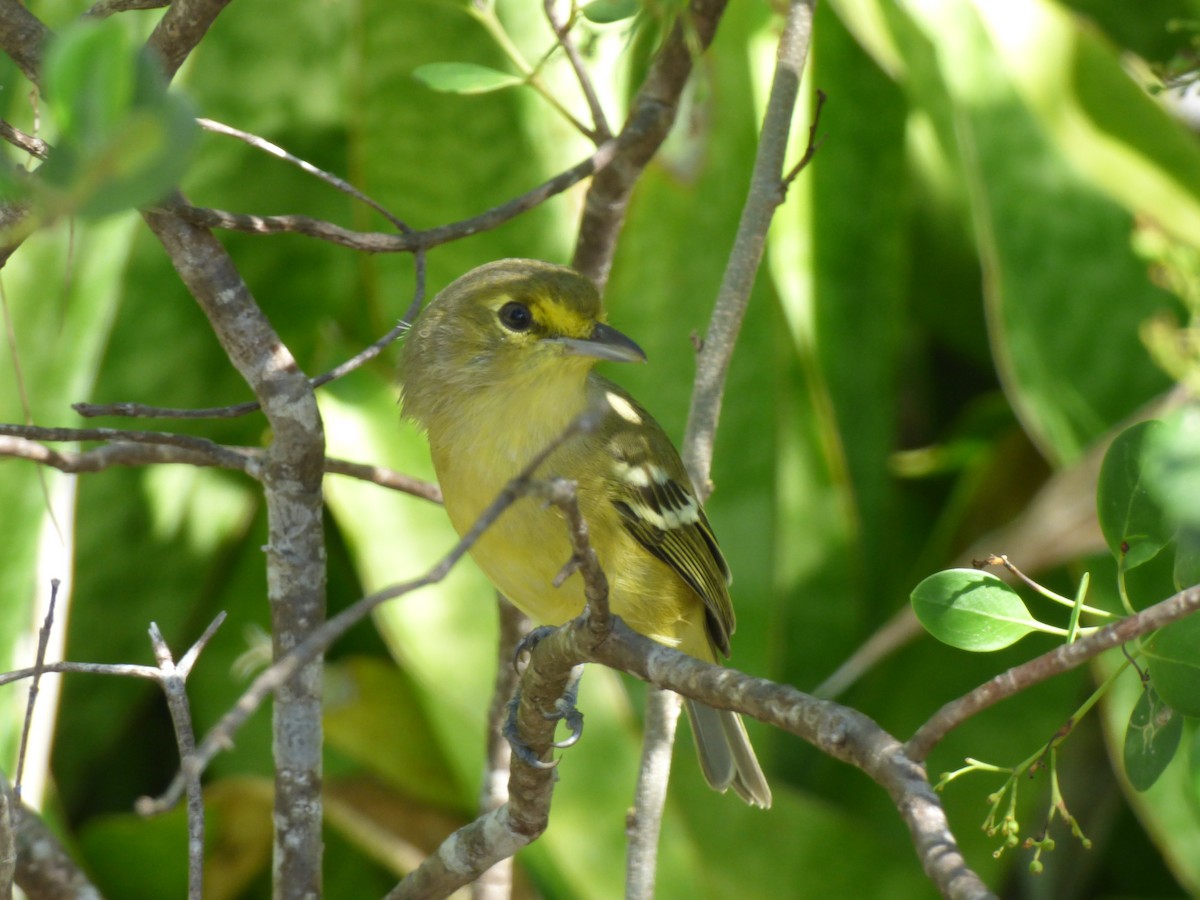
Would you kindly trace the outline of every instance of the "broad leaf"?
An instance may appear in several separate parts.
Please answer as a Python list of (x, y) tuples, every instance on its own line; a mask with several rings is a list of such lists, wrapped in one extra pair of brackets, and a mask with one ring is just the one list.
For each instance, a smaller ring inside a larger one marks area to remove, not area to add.
[(1152, 559), (1170, 539), (1171, 535), (1158, 502), (1147, 489), (1142, 463), (1145, 444), (1149, 436), (1161, 426), (1159, 422), (1144, 422), (1123, 431), (1113, 442), (1103, 460), (1097, 490), (1097, 505), (1101, 529), (1110, 550), (1118, 560), (1124, 555), (1126, 568), (1131, 569)]
[(1161, 426), (1148, 433), (1144, 451), (1143, 477), (1150, 493), (1173, 524), (1185, 526), (1200, 526), (1200, 407), (1189, 405), (1162, 421)]
[(1150, 671), (1152, 683), (1163, 700), (1180, 713), (1194, 717), (1200, 717), (1200, 615), (1193, 614), (1187, 618), (1163, 628), (1155, 638), (1148, 653)]
[(938, 640), (961, 649), (982, 652), (998, 650), (1008, 646), (1030, 633), (1039, 629), (1039, 624), (1029, 613), (1023, 602), (1013, 589), (996, 576), (973, 569), (953, 569), (936, 573), (923, 580), (911, 593), (913, 609), (922, 625)]
[(1174, 757), (1182, 736), (1183, 716), (1161, 700), (1153, 685), (1147, 685), (1131, 714), (1125, 735), (1123, 755), (1126, 773), (1131, 785), (1138, 791), (1146, 791), (1155, 783)]

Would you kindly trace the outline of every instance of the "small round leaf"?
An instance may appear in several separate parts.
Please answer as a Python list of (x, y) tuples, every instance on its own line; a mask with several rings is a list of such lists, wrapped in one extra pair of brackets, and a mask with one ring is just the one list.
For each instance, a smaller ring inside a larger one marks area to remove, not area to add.
[(936, 573), (923, 580), (911, 593), (911, 602), (918, 619), (928, 632), (942, 642), (961, 649), (979, 652), (990, 652), (1006, 647), (1039, 628), (1039, 624), (1029, 613), (1023, 602), (1013, 589), (994, 575), (974, 569), (952, 569)]

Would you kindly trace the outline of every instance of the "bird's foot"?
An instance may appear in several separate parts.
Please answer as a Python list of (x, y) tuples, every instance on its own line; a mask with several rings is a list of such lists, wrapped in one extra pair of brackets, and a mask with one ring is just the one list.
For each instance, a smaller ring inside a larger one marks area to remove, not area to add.
[[(583, 715), (578, 709), (576, 704), (583, 666), (579, 665), (573, 668), (563, 695), (556, 700), (552, 711), (542, 711), (544, 719), (565, 722), (569, 732), (563, 740), (550, 743), (553, 748), (564, 749), (574, 745), (581, 738), (583, 727)], [(544, 761), (523, 741), (518, 730), (517, 717), (521, 696), (520, 686), (507, 706), (507, 716), (503, 729), (503, 733), (514, 754), (525, 763), (535, 768), (544, 769), (552, 768), (557, 764), (556, 760)], [(531, 631), (526, 640), (535, 633)]]

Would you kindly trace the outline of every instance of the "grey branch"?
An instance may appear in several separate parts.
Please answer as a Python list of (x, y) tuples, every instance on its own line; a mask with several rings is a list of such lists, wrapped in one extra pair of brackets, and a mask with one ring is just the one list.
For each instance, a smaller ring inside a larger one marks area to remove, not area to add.
[[(271, 427), (272, 439), (261, 461), (268, 522), (267, 579), (275, 659), (282, 658), (294, 647), (304, 642), (325, 619), (326, 581), (322, 487), (325, 445), (323, 427), (311, 385), (261, 310), (225, 250), (211, 233), (166, 213), (147, 211), (142, 215), (163, 246), (179, 276), (202, 309), (230, 361), (251, 387)], [(275, 891), (282, 896), (319, 896), (322, 853), (322, 752), (321, 687), (323, 666), (318, 652), (277, 689), (274, 707), (273, 748), (276, 766), (275, 793)], [(194, 11), (217, 8), (218, 4), (187, 4), (176, 0), (168, 13)]]
[(633, 100), (629, 114), (618, 137), (621, 149), (610, 165), (596, 176), (587, 193), (572, 265), (603, 289), (611, 267), (617, 239), (624, 221), (631, 191), (644, 169), (666, 138), (675, 120), (683, 90), (692, 71), (696, 52), (702, 52), (711, 44), (727, 0), (692, 0), (682, 12), (652, 63), (646, 78)]
[(715, 435), (719, 419), (727, 372), (762, 256), (770, 223), (782, 197), (781, 189), (788, 138), (801, 77), (811, 43), (813, 0), (792, 0), (778, 48), (775, 71), (763, 123), (750, 188), (704, 342), (697, 356), (697, 370), (683, 449), (684, 462), (703, 500), (707, 495)]
[[(487, 719), (486, 760), (479, 800), (480, 815), (493, 812), (509, 800), (508, 783), (511, 765), (511, 748), (503, 734), (509, 702), (518, 684), (518, 673), (513, 661), (518, 644), (531, 625), (529, 618), (502, 596), (496, 594), (499, 628), (497, 655), (498, 665)], [(471, 885), (472, 900), (507, 900), (512, 895), (512, 859), (505, 859), (483, 872)]]

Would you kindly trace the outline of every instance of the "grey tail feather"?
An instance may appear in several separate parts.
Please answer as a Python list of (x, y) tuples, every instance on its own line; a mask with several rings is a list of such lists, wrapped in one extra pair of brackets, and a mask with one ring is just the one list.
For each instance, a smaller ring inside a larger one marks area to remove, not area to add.
[(772, 795), (752, 747), (740, 716), (734, 712), (715, 709), (688, 699), (686, 703), (702, 771), (707, 782), (714, 789), (722, 793), (731, 786), (741, 799), (753, 806), (770, 808)]

